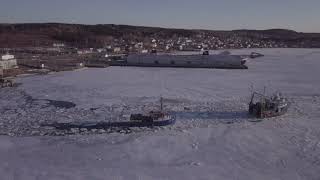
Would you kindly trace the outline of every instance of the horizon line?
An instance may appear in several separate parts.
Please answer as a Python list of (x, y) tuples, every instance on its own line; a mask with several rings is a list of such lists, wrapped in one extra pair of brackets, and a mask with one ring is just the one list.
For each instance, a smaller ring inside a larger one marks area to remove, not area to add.
[(124, 24), (109, 23), (105, 24), (99, 24), (101, 23), (96, 24), (78, 23), (59, 22), (51, 22), (47, 21), (49, 22), (26, 22), (8, 23), (1, 23), (0, 21), (0, 25), (11, 25), (30, 24), (54, 24), (73, 25), (94, 26), (102, 25), (106, 25), (125, 26), (137, 27), (150, 28), (169, 29), (183, 30), (206, 31), (260, 31), (277, 30), (281, 30), (292, 31), (298, 33), (307, 33), (309, 34), (320, 33), (320, 32), (307, 32), (297, 31), (292, 29), (280, 28), (275, 28), (257, 29), (253, 29), (255, 28), (249, 29), (251, 28), (245, 29), (229, 29), (225, 30), (213, 29), (204, 29), (198, 28), (200, 29), (192, 28), (180, 28), (155, 26), (142, 25)]

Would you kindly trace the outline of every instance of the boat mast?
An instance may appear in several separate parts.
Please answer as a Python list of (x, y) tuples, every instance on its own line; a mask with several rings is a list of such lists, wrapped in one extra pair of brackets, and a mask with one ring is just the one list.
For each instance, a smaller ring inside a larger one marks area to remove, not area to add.
[(163, 97), (161, 95), (160, 100), (160, 110), (162, 113), (163, 109)]

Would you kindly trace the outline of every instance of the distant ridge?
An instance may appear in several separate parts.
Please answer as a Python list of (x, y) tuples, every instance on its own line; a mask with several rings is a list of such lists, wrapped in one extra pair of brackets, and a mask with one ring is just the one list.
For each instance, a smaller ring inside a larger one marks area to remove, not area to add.
[(252, 30), (248, 30), (244, 29), (228, 31), (218, 30), (177, 29), (156, 27), (150, 27), (126, 25), (104, 24), (91, 25), (75, 24), (51, 23), (34, 23), (4, 24), (4, 23), (0, 25), (0, 48), (9, 47), (51, 46), (55, 42), (62, 42), (74, 47), (102, 47), (113, 42), (114, 39), (122, 39), (129, 43), (143, 41), (149, 38), (170, 39), (180, 37), (187, 37), (189, 38), (196, 37), (200, 34), (206, 37), (218, 37), (224, 42), (228, 42), (236, 39), (260, 42), (261, 41), (271, 41), (279, 44), (279, 47), (291, 47), (314, 48), (320, 48), (320, 33), (306, 33), (296, 32), (292, 30), (282, 29)]

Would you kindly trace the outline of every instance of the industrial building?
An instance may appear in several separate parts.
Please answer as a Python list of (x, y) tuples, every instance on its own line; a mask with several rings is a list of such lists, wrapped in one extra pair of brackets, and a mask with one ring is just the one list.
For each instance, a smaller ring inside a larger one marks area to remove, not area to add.
[(18, 67), (17, 62), (17, 61), (14, 56), (15, 55), (5, 54), (7, 55), (3, 55), (1, 58), (0, 63), (0, 68), (6, 70), (6, 69), (10, 69), (17, 68)]

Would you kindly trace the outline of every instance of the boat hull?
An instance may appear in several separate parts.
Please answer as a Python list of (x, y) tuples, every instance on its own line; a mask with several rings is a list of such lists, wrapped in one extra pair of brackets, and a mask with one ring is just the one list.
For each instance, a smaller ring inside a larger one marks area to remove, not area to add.
[(44, 124), (41, 126), (46, 126), (53, 127), (60, 130), (69, 130), (75, 128), (85, 128), (89, 130), (92, 129), (106, 129), (119, 127), (120, 128), (139, 127), (147, 127), (162, 126), (166, 126), (175, 124), (176, 120), (176, 116), (171, 116), (167, 119), (154, 121), (152, 122), (141, 122), (135, 121), (115, 122), (98, 122), (90, 123), (92, 122), (76, 123), (58, 123)]
[(199, 68), (216, 69), (247, 69), (249, 68), (245, 65), (234, 66), (226, 65), (220, 66), (214, 65), (216, 66), (204, 65), (180, 65), (162, 64), (148, 64), (130, 63), (121, 63), (113, 62), (109, 65), (113, 66), (117, 66), (140, 67), (154, 67), (171, 68)]

